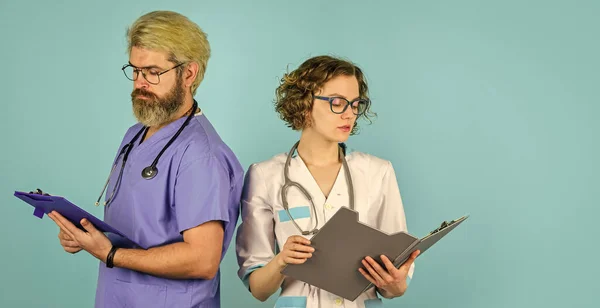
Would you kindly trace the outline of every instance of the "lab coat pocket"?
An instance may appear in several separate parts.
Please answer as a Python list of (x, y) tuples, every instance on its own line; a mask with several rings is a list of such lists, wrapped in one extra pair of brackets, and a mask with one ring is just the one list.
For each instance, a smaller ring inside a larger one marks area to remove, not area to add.
[(307, 298), (304, 296), (281, 296), (281, 298), (280, 296), (276, 302), (275, 307), (276, 308), (306, 308), (307, 302)]
[(289, 208), (289, 213), (285, 209), (281, 209), (277, 211), (279, 224), (282, 229), (285, 233), (290, 235), (295, 234), (301, 234), (294, 224), (294, 222), (301, 228), (306, 231), (310, 231), (314, 226), (311, 226), (311, 211), (310, 206), (296, 206)]
[(106, 307), (116, 308), (123, 307), (133, 308), (152, 307), (166, 307), (165, 301), (166, 301), (167, 290), (166, 286), (161, 286), (141, 284), (115, 280), (112, 285), (109, 285), (106, 289)]
[(289, 208), (289, 213), (284, 209), (278, 211), (279, 219), (280, 222), (287, 222), (293, 220), (291, 219), (297, 220), (305, 218), (310, 218), (311, 213), (310, 212), (310, 207), (308, 206), (297, 206), (299, 207), (295, 207)]

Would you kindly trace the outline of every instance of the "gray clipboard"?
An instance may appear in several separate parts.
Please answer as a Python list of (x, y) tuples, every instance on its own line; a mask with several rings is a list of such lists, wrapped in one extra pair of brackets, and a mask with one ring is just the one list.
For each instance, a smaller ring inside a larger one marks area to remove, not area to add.
[(385, 255), (399, 268), (409, 257), (412, 252), (420, 249), (420, 256), (438, 241), (461, 223), (469, 217), (464, 216), (449, 223), (445, 222), (439, 227), (421, 239), (404, 232), (388, 234), (366, 225), (358, 221), (358, 212), (342, 206), (311, 239), (311, 245), (315, 250), (312, 257), (303, 264), (296, 265), (292, 264), (286, 266), (281, 273), (292, 278), (305, 282), (351, 301), (355, 300), (361, 294), (373, 286), (358, 270), (362, 266), (361, 261), (365, 256), (370, 256), (381, 264), (380, 255)]

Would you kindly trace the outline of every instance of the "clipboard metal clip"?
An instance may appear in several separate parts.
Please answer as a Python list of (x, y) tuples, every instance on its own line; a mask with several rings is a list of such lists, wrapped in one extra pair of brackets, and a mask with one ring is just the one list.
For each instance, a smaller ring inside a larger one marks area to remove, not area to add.
[(28, 193), (33, 194), (37, 194), (45, 196), (50, 196), (50, 194), (46, 193), (44, 193), (41, 189), (37, 188), (35, 191), (31, 191)]
[(456, 221), (454, 220), (453, 220), (449, 222), (445, 221), (443, 221), (439, 227), (429, 233), (429, 235), (435, 234), (436, 233), (442, 230), (448, 226), (454, 223)]

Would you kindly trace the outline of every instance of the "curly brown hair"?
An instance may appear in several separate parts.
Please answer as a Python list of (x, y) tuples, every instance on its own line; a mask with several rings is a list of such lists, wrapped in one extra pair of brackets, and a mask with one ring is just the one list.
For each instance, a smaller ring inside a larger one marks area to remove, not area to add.
[[(309, 120), (307, 116), (312, 109), (314, 100), (314, 94), (320, 90), (330, 80), (341, 75), (348, 76), (355, 76), (359, 85), (359, 92), (360, 98), (368, 99), (368, 86), (362, 71), (358, 66), (349, 61), (330, 56), (323, 55), (310, 58), (303, 63), (295, 70), (284, 75), (276, 91), (275, 109), (281, 119), (287, 123), (287, 126), (295, 130), (300, 130), (306, 127)], [(356, 118), (355, 124), (351, 132), (351, 135), (358, 133), (358, 119), (364, 117), (367, 121), (371, 122), (370, 118), (377, 115), (370, 111), (370, 103), (364, 114)]]

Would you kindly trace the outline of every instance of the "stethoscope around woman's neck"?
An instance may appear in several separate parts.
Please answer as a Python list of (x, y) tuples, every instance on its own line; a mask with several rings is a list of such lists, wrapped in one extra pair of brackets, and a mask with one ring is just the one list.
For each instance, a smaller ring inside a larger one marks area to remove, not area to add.
[[(301, 233), (303, 235), (308, 235), (315, 234), (319, 231), (318, 226), (319, 226), (318, 217), (313, 199), (309, 192), (300, 184), (289, 179), (289, 166), (293, 155), (297, 149), (299, 142), (299, 140), (291, 149), (288, 154), (284, 168), (284, 184), (282, 187), (281, 192), (282, 204), (289, 217), (292, 222)], [(312, 210), (315, 215), (315, 227), (309, 231), (303, 230), (296, 222), (289, 210), (289, 206), (287, 200), (287, 190), (292, 187), (295, 187), (310, 201)], [(349, 203), (350, 209), (354, 210), (354, 193), (353, 184), (349, 168), (345, 156), (345, 145), (341, 144), (340, 143), (338, 153), (343, 166), (349, 195)]]
[[(111, 195), (103, 205), (108, 205), (113, 200), (117, 189), (120, 185), (121, 180), (125, 164), (136, 140), (144, 133), (148, 131), (148, 127), (142, 127), (128, 143), (123, 146), (113, 165), (103, 189), (95, 205), (99, 205), (100, 200), (105, 191), (108, 186), (112, 173), (116, 167), (118, 162), (118, 158), (123, 154), (123, 159), (118, 178), (115, 184)], [(157, 165), (160, 158), (165, 151), (175, 140), (189, 123), (195, 114), (198, 107), (196, 100), (195, 99), (193, 105), (191, 108), (187, 117), (184, 122), (175, 134), (171, 138), (158, 154), (150, 165), (142, 169), (141, 176), (147, 180), (153, 179), (158, 173)]]

